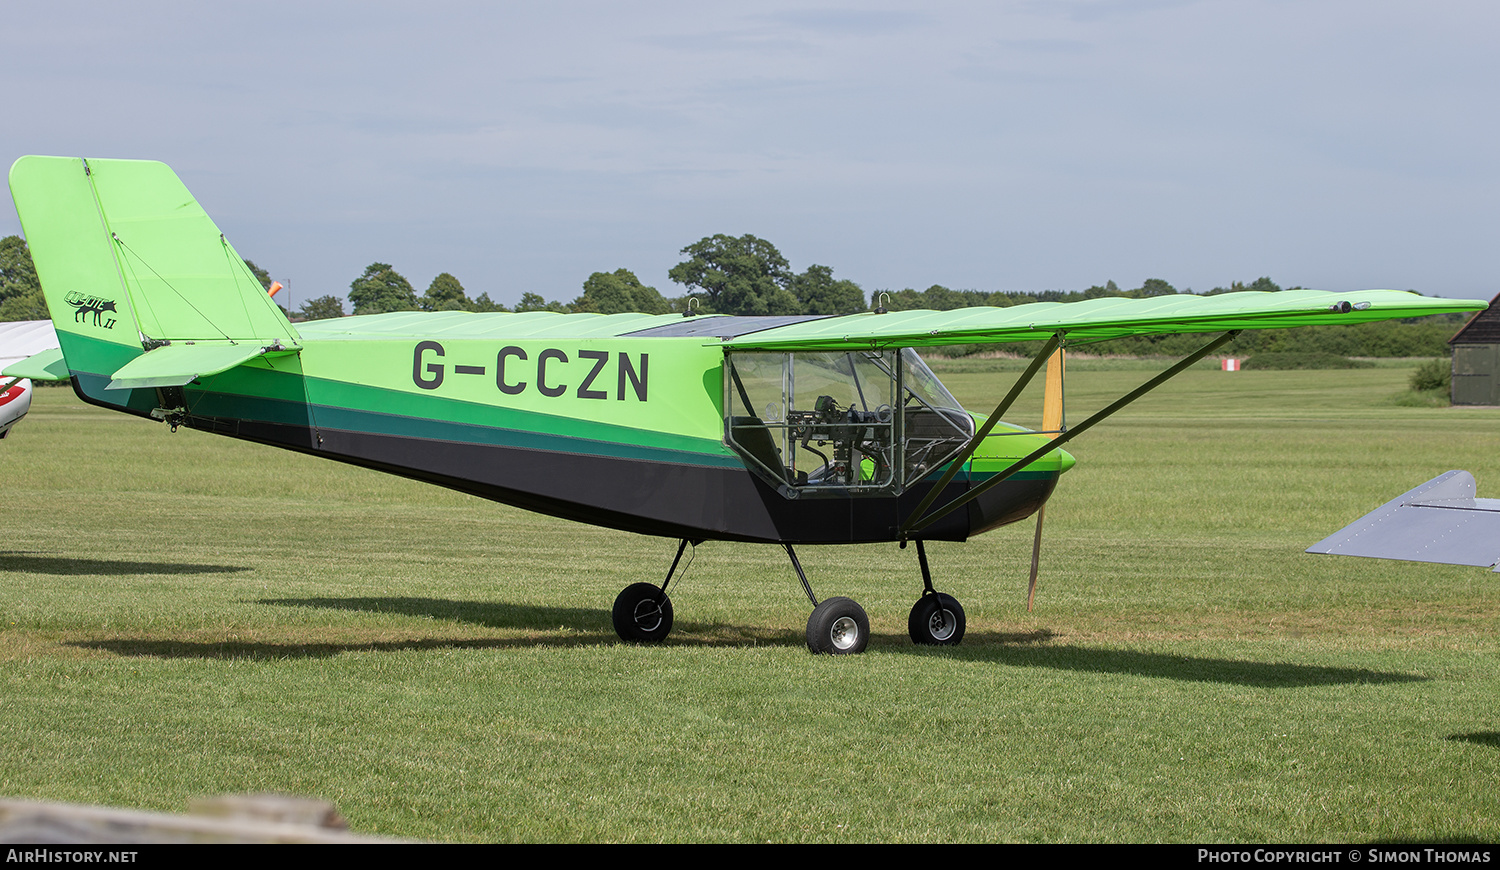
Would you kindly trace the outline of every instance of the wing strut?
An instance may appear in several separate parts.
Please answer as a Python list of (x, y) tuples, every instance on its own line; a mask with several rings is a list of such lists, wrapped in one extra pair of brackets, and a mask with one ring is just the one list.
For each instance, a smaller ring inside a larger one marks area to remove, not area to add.
[[(981, 427), (964, 448), (950, 463), (940, 480), (923, 499), (912, 513), (911, 517), (922, 517), (938, 496), (972, 455), (1032, 379), (1063, 341), (1063, 334), (1059, 332), (1052, 336)], [(903, 534), (926, 526), (929, 521), (920, 525), (910, 522), (902, 529)]]
[[(1239, 329), (1225, 333), (1155, 377), (1076, 426), (1061, 434), (1054, 440), (1014, 463), (1002, 472), (955, 498), (939, 509), (923, 514), (923, 505), (913, 512), (913, 518), (902, 527), (903, 535), (917, 532), (978, 497), (989, 489), (1003, 482), (1038, 459), (1057, 448), (1189, 367), (1238, 335)], [(977, 447), (977, 441), (989, 433), (989, 425), (997, 418), (991, 418), (966, 449), (961, 458), (954, 460), (954, 465), (924, 501), (924, 506), (931, 500), (931, 496), (942, 489), (952, 477), (956, 467), (969, 458)], [(1023, 382), (1031, 377), (1054, 348), (1051, 341), (1023, 376)], [(1014, 397), (1008, 396), (1002, 407), (1007, 407)]]

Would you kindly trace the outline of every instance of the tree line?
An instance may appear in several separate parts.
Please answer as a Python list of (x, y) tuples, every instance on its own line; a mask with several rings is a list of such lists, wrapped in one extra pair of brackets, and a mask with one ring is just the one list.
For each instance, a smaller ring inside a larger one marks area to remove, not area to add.
[[(351, 285), (348, 296), (355, 315), (411, 310), (532, 311), (611, 314), (632, 312), (658, 314), (684, 311), (689, 307), (704, 313), (745, 314), (847, 314), (867, 309), (863, 290), (853, 281), (834, 278), (832, 268), (816, 264), (797, 274), (773, 244), (750, 235), (735, 237), (721, 234), (705, 238), (680, 250), (689, 257), (668, 272), (669, 279), (685, 288), (686, 292), (671, 299), (644, 283), (629, 269), (593, 273), (583, 282), (581, 294), (570, 301), (549, 300), (533, 292), (524, 293), (513, 310), (493, 302), (486, 294), (470, 299), (458, 279), (446, 272), (437, 276), (422, 295), (387, 263), (372, 263)], [(343, 312), (335, 296), (310, 301), (303, 307), (307, 315), (337, 316)]]
[[(551, 300), (526, 291), (513, 309), (493, 301), (486, 292), (472, 299), (457, 277), (443, 271), (419, 295), (412, 284), (388, 263), (372, 263), (350, 285), (347, 297), (355, 315), (405, 311), (628, 313), (662, 314), (687, 311), (743, 315), (840, 315), (881, 307), (890, 310), (949, 310), (977, 306), (1005, 307), (1036, 302), (1073, 302), (1104, 297), (1143, 298), (1180, 293), (1169, 282), (1155, 277), (1128, 291), (1110, 281), (1079, 291), (1044, 290), (1039, 292), (956, 290), (935, 284), (920, 292), (914, 289), (865, 291), (853, 281), (835, 278), (832, 268), (814, 263), (798, 274), (774, 245), (753, 235), (735, 236), (722, 234), (706, 237), (679, 250), (686, 258), (668, 271), (668, 278), (685, 291), (670, 298), (643, 282), (629, 269), (592, 273), (583, 282), (580, 295), (569, 301)], [(1300, 352), (1360, 356), (1446, 356), (1446, 341), (1466, 319), (1458, 314), (1411, 321), (1245, 332), (1236, 340), (1234, 353)], [(16, 235), (0, 239), (0, 321), (46, 319), (48, 312), (25, 241)], [(1100, 351), (1128, 355), (1181, 355), (1196, 349), (1205, 339), (1194, 334), (1119, 338), (1099, 347)], [(346, 316), (343, 299), (331, 294), (304, 301), (293, 320), (310, 320)], [(1279, 292), (1282, 288), (1267, 276), (1211, 289), (1205, 295), (1242, 291)], [(271, 287), (270, 275), (247, 258), (246, 265), (264, 287)], [(958, 354), (993, 349), (989, 344), (950, 349)], [(1023, 353), (1031, 350), (1027, 342), (1010, 348)]]
[[(373, 263), (351, 285), (348, 297), (356, 315), (408, 310), (543, 311), (610, 314), (632, 312), (655, 314), (687, 311), (740, 315), (835, 315), (857, 313), (879, 305), (891, 310), (948, 310), (977, 306), (1005, 307), (1039, 301), (1068, 302), (1104, 297), (1144, 298), (1180, 292), (1163, 279), (1149, 278), (1141, 287), (1123, 291), (1112, 281), (1080, 291), (1047, 290), (1042, 292), (955, 290), (936, 284), (924, 290), (876, 291), (869, 296), (853, 281), (835, 278), (830, 267), (814, 263), (798, 274), (773, 244), (752, 235), (735, 237), (718, 233), (683, 248), (680, 252), (688, 257), (668, 271), (668, 278), (686, 291), (672, 298), (645, 284), (629, 269), (592, 273), (583, 283), (581, 295), (570, 301), (549, 300), (536, 293), (524, 293), (514, 310), (492, 302), (486, 293), (471, 301), (457, 278), (448, 273), (440, 274), (422, 295), (387, 263)], [(304, 304), (308, 316), (341, 316), (343, 308), (336, 297), (329, 296)], [(1250, 283), (1213, 288), (1207, 295), (1244, 290), (1278, 291), (1282, 288), (1265, 276)]]

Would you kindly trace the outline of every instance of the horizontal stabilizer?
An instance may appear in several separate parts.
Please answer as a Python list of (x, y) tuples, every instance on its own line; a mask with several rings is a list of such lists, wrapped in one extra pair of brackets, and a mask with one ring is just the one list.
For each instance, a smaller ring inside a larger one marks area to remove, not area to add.
[(1476, 480), (1467, 472), (1454, 469), (1407, 492), (1307, 549), (1309, 553), (1329, 554), (1484, 567), (1500, 572), (1500, 499), (1475, 499)]
[(107, 390), (182, 386), (200, 378), (220, 373), (278, 348), (246, 343), (200, 342), (176, 343), (154, 349), (136, 358), (113, 374)]
[(2, 377), (27, 378), (36, 381), (67, 381), (71, 376), (61, 349), (54, 347), (6, 366), (0, 373)]

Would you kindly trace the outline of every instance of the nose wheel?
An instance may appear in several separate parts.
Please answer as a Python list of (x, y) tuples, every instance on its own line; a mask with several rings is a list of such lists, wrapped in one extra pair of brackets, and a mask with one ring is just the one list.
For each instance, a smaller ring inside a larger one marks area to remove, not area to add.
[(921, 645), (958, 645), (962, 639), (966, 624), (964, 611), (958, 601), (950, 595), (934, 592), (923, 595), (911, 609), (908, 624), (910, 637), (914, 643)]
[(953, 596), (934, 590), (930, 569), (922, 539), (918, 538), (915, 542), (924, 586), (923, 593), (911, 610), (908, 622), (909, 634), (914, 644), (948, 646), (960, 644), (967, 624), (963, 608)]

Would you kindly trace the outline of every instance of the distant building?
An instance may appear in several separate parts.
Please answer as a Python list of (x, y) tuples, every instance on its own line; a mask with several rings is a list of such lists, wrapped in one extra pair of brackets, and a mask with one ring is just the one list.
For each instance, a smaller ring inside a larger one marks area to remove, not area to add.
[(1452, 377), (1451, 399), (1454, 404), (1483, 405), (1500, 405), (1500, 295), (1490, 302), (1489, 308), (1477, 314), (1449, 340), (1452, 356)]

